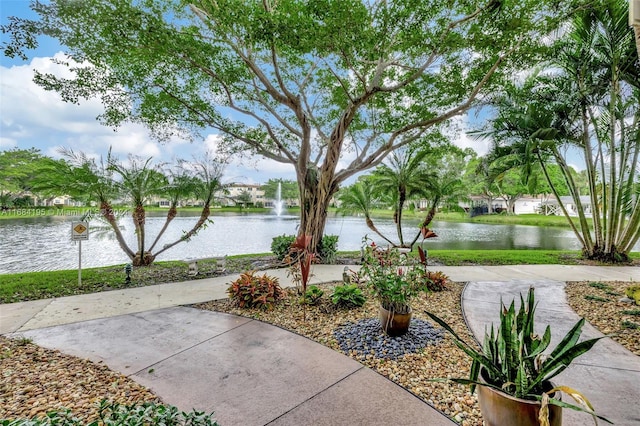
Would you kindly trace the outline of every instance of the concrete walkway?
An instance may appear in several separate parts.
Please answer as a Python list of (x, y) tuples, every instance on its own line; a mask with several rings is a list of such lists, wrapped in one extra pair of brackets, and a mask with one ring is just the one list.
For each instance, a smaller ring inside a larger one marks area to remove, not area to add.
[[(344, 424), (385, 425), (393, 422), (405, 425), (449, 425), (454, 424), (431, 407), (400, 387), (349, 358), (302, 337), (257, 321), (225, 314), (198, 310), (180, 306), (225, 297), (225, 289), (233, 277), (207, 279), (21, 303), (0, 305), (0, 334), (16, 333), (32, 339), (37, 344), (105, 363), (110, 367), (148, 386), (165, 401), (182, 409), (214, 410), (221, 425), (340, 425)], [(507, 298), (533, 285), (541, 289), (535, 294), (540, 302), (538, 324), (551, 322), (557, 330), (574, 321), (564, 299), (563, 280), (640, 280), (640, 267), (593, 267), (550, 265), (522, 266), (468, 267), (437, 267), (456, 281), (471, 281), (463, 296), (463, 306), (473, 332), (480, 338), (485, 324), (497, 317), (497, 308), (501, 293)], [(622, 425), (639, 424), (637, 402), (640, 398), (640, 367), (638, 359), (610, 340), (601, 350), (585, 355), (581, 363), (569, 368), (557, 381), (583, 390), (601, 413)], [(340, 281), (344, 266), (314, 266), (312, 282)], [(589, 424), (590, 418), (565, 411), (565, 426)], [(264, 272), (279, 277), (283, 285), (290, 283), (284, 269)]]

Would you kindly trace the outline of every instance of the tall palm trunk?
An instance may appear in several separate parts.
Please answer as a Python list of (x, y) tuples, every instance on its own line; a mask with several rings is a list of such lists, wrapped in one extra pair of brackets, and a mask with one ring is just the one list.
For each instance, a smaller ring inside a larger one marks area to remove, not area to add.
[(162, 249), (155, 253), (154, 258), (163, 252), (180, 243), (184, 241), (187, 241), (199, 231), (207, 222), (210, 215), (210, 205), (208, 201), (203, 207), (201, 214), (198, 220), (194, 226), (188, 232), (183, 235), (177, 240), (172, 243), (164, 245)]
[(137, 266), (148, 265), (153, 262), (153, 257), (145, 249), (145, 225), (146, 213), (144, 207), (139, 203), (137, 203), (133, 212), (133, 218), (138, 246), (138, 250), (132, 265)]
[(112, 207), (108, 201), (102, 200), (100, 204), (100, 211), (103, 218), (109, 223), (115, 234), (117, 242), (121, 248), (129, 258), (132, 262), (135, 257), (135, 253), (130, 249), (121, 233), (119, 226)]
[(402, 229), (402, 218), (404, 205), (406, 201), (406, 188), (402, 186), (398, 188), (399, 193), (398, 196), (398, 203), (396, 213), (395, 211), (396, 228), (400, 246), (403, 247), (404, 243)]
[(394, 243), (380, 232), (374, 224), (372, 220), (369, 215), (365, 215), (365, 220), (368, 227), (375, 233), (382, 238), (392, 246), (395, 246), (395, 243)]
[(153, 252), (153, 250), (172, 221), (177, 215), (177, 210), (176, 203), (172, 202), (170, 206), (163, 226), (157, 235), (154, 241), (148, 250), (149, 252)]

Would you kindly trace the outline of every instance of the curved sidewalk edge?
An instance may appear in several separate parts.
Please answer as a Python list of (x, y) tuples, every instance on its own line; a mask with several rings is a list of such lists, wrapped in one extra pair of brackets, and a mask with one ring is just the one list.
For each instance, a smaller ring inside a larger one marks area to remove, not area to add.
[[(640, 358), (611, 339), (607, 338), (599, 341), (590, 351), (578, 358), (562, 373), (553, 379), (556, 384), (569, 386), (583, 393), (593, 405), (597, 413), (607, 418), (619, 426), (630, 426), (640, 424), (640, 412), (637, 408), (637, 404), (640, 399)], [(515, 279), (508, 281), (474, 281), (467, 284), (462, 295), (462, 307), (467, 324), (480, 343), (484, 337), (485, 328), (490, 329), (492, 323), (498, 325), (501, 298), (507, 306), (514, 299), (519, 306), (519, 294), (525, 296), (530, 286), (534, 286), (537, 304), (536, 317), (537, 331), (542, 334), (546, 325), (551, 325), (552, 336), (551, 347), (553, 348), (580, 318), (570, 307), (566, 298), (564, 282), (547, 279)], [(563, 426), (579, 426), (593, 424), (592, 418), (588, 414), (567, 409), (563, 411)], [(600, 332), (588, 323), (584, 325), (581, 340), (602, 336)], [(585, 278), (578, 274), (570, 280), (589, 279), (601, 279), (597, 275)], [(563, 394), (564, 399), (570, 398)]]
[[(0, 304), (0, 334), (2, 334), (119, 315), (190, 304), (225, 298), (227, 285), (238, 276), (232, 275), (173, 283), (108, 291), (104, 292), (9, 304)], [(569, 280), (629, 280), (640, 281), (640, 267), (553, 265), (506, 265), (504, 266), (433, 266), (429, 269), (442, 271), (454, 281), (460, 282), (471, 281), (508, 281), (514, 279), (540, 280), (545, 279), (562, 281)], [(345, 265), (314, 265), (310, 284), (335, 281), (341, 281)], [(287, 268), (259, 271), (277, 278), (284, 287), (293, 286), (292, 281), (287, 275)], [(346, 266), (356, 270), (358, 266)]]
[(216, 421), (225, 426), (364, 425), (386, 425), (390, 424), (448, 426), (456, 425), (441, 413), (406, 390), (348, 357), (304, 337), (262, 322), (232, 315), (184, 307), (173, 307), (27, 331), (21, 334), (42, 346), (60, 350), (65, 353), (100, 362), (150, 388), (164, 401), (186, 411), (194, 409), (215, 413)]

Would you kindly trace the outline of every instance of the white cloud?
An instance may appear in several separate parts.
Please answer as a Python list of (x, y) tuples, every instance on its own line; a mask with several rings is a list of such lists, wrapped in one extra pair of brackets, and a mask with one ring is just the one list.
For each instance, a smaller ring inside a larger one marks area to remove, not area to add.
[(8, 150), (13, 148), (17, 146), (17, 141), (14, 139), (4, 137), (0, 137), (0, 150)]
[[(5, 144), (26, 149), (34, 146), (47, 155), (58, 157), (57, 147), (63, 146), (95, 157), (104, 156), (111, 146), (114, 154), (124, 157), (129, 153), (147, 157), (151, 156), (168, 160), (176, 148), (182, 145), (180, 141), (163, 146), (152, 139), (147, 129), (140, 125), (128, 123), (115, 130), (102, 125), (95, 118), (104, 111), (98, 99), (82, 100), (79, 105), (64, 102), (56, 92), (47, 91), (33, 83), (34, 69), (63, 77), (72, 76), (66, 67), (56, 64), (49, 58), (36, 57), (29, 64), (0, 67), (0, 89), (2, 93), (0, 108), (2, 119), (0, 126), (3, 137), (13, 144), (3, 141), (0, 148), (5, 149)], [(57, 53), (53, 58), (65, 60), (63, 53)]]
[(453, 117), (450, 121), (444, 132), (456, 146), (463, 149), (467, 148), (471, 148), (478, 153), (479, 156), (485, 155), (490, 150), (491, 140), (487, 139), (477, 139), (468, 135), (472, 127), (470, 123), (471, 119), (468, 114)]

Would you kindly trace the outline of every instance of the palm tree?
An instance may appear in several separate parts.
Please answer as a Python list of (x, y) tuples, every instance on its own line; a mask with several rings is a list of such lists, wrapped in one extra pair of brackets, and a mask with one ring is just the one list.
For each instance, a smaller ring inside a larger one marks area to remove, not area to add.
[[(521, 165), (538, 163), (582, 247), (585, 257), (610, 261), (628, 260), (628, 254), (640, 237), (640, 192), (637, 179), (640, 172), (640, 83), (638, 57), (633, 41), (633, 34), (627, 25), (626, 4), (623, 0), (611, 0), (576, 15), (567, 32), (554, 46), (553, 59), (550, 63), (553, 71), (545, 75), (534, 76), (521, 87), (514, 87), (507, 90), (498, 106), (498, 119), (493, 122), (490, 132), (502, 146), (502, 153), (519, 159)], [(588, 213), (580, 198), (579, 188), (565, 154), (568, 147), (579, 150), (584, 158), (589, 189), (593, 232), (587, 219)], [(562, 202), (548, 172), (547, 161), (553, 161), (559, 168), (577, 210), (577, 219), (571, 218)]]
[(164, 245), (162, 249), (157, 252), (155, 256), (184, 241), (189, 241), (191, 237), (195, 236), (199, 230), (206, 226), (210, 221), (210, 208), (217, 191), (225, 191), (227, 186), (222, 183), (222, 177), (226, 161), (223, 159), (217, 159), (208, 152), (203, 158), (191, 163), (182, 162), (187, 171), (191, 179), (185, 179), (185, 187), (177, 191), (184, 195), (189, 194), (202, 202), (202, 210), (199, 218), (192, 228), (181, 236), (178, 240)]
[(108, 165), (114, 160), (109, 149), (106, 159), (101, 158), (97, 161), (82, 152), (76, 152), (71, 149), (60, 148), (59, 151), (64, 160), (55, 160), (47, 158), (38, 175), (34, 180), (33, 184), (37, 191), (58, 195), (63, 194), (68, 195), (76, 199), (88, 201), (93, 200), (99, 204), (99, 216), (109, 224), (114, 233), (120, 247), (131, 260), (136, 254), (129, 248), (123, 236), (118, 222), (118, 218), (112, 205), (112, 200), (118, 196), (119, 192), (113, 178), (113, 172)]
[(425, 158), (429, 152), (426, 150), (419, 150), (416, 148), (408, 148), (407, 150), (394, 152), (389, 159), (388, 164), (384, 164), (375, 169), (371, 176), (374, 188), (376, 194), (389, 194), (393, 195), (394, 199), (393, 211), (397, 234), (400, 246), (405, 247), (402, 229), (402, 216), (405, 203), (411, 198), (420, 194), (426, 184), (434, 175), (425, 170), (421, 165)]
[(358, 212), (364, 214), (366, 223), (371, 230), (390, 244), (395, 245), (391, 240), (381, 233), (375, 225), (371, 217), (372, 210), (380, 205), (379, 201), (374, 192), (374, 188), (373, 183), (369, 176), (367, 176), (360, 179), (355, 183), (341, 190), (338, 195), (340, 203), (340, 211), (347, 213), (351, 213)]
[(421, 195), (428, 200), (427, 214), (419, 226), (420, 230), (411, 242), (410, 247), (413, 247), (421, 235), (424, 237), (423, 230), (427, 229), (436, 214), (437, 209), (440, 204), (456, 203), (468, 197), (461, 177), (451, 173), (436, 173), (432, 178), (427, 181), (425, 186), (421, 192)]
[(170, 224), (177, 215), (177, 209), (180, 202), (195, 196), (195, 192), (200, 182), (191, 172), (183, 167), (184, 162), (180, 162), (177, 168), (169, 168), (163, 172), (167, 182), (166, 186), (162, 188), (162, 196), (168, 199), (169, 203), (169, 208), (163, 226), (156, 236), (155, 240), (147, 251), (152, 252), (156, 245), (161, 239)]
[(110, 163), (109, 168), (119, 176), (121, 180), (116, 180), (116, 184), (119, 188), (121, 193), (125, 195), (131, 203), (133, 208), (132, 217), (134, 225), (137, 243), (137, 252), (132, 260), (134, 266), (151, 264), (155, 258), (150, 251), (146, 249), (145, 242), (146, 234), (145, 230), (146, 214), (145, 205), (150, 201), (153, 196), (161, 194), (161, 190), (167, 187), (167, 181), (164, 175), (153, 166), (151, 157), (143, 161), (140, 157), (129, 155), (129, 161), (127, 165), (114, 160)]
[[(209, 221), (210, 207), (216, 191), (225, 187), (220, 182), (225, 163), (208, 155), (202, 160), (189, 163), (182, 161), (179, 168), (168, 173), (164, 173), (158, 168), (154, 167), (150, 159), (144, 160), (131, 156), (128, 164), (122, 164), (112, 157), (110, 150), (106, 160), (97, 162), (83, 153), (62, 149), (61, 151), (67, 161), (48, 160), (34, 183), (38, 190), (70, 195), (77, 199), (96, 201), (100, 204), (100, 216), (108, 222), (121, 248), (129, 258), (134, 266), (150, 265), (158, 255), (179, 243), (190, 239)], [(174, 242), (163, 245), (161, 249), (153, 253), (154, 249), (172, 220), (176, 215), (179, 202), (188, 198), (199, 199), (203, 205), (200, 217), (193, 227)], [(158, 194), (169, 198), (170, 206), (165, 223), (150, 247), (146, 249), (146, 232), (145, 227), (146, 213), (145, 206), (151, 197)], [(124, 197), (130, 201), (134, 209), (133, 214), (137, 245), (137, 252), (130, 248), (124, 238), (112, 204), (117, 197)]]

